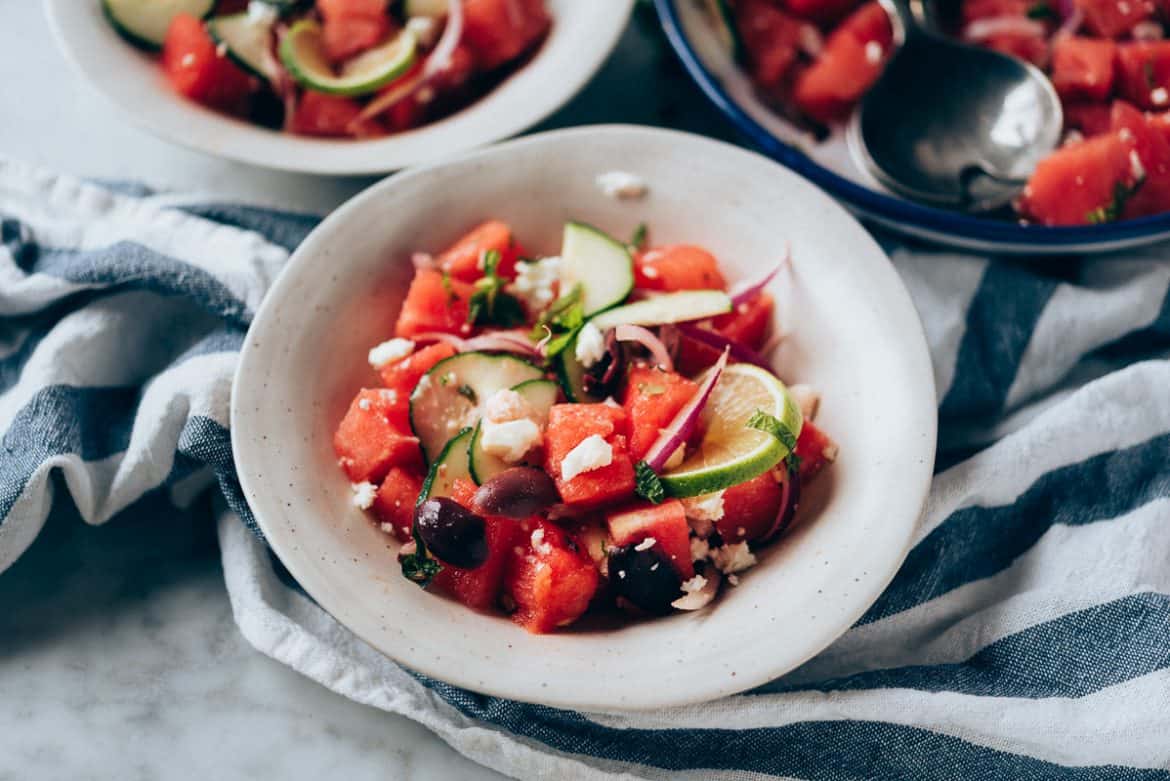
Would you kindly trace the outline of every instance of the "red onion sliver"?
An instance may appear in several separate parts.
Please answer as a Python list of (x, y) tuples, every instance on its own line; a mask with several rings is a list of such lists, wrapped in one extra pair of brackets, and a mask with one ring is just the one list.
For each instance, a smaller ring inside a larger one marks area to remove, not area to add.
[(460, 352), (467, 351), (467, 347), (468, 341), (455, 335), (442, 332), (423, 332), (410, 337), (417, 342), (443, 342), (452, 345)]
[(625, 324), (615, 327), (615, 336), (618, 341), (632, 341), (640, 344), (647, 348), (656, 364), (667, 371), (673, 371), (674, 367), (671, 357), (664, 343), (648, 329), (634, 325)]
[(760, 539), (761, 543), (773, 540), (790, 526), (797, 510), (800, 498), (800, 477), (788, 471), (787, 464), (783, 463), (778, 467), (785, 473), (781, 484), (782, 493), (780, 505), (776, 518), (768, 532)]
[[(1082, 25), (1084, 18), (1084, 13), (1079, 7), (1073, 6), (1068, 14), (1063, 15), (1063, 20), (1060, 26), (1054, 34), (1054, 37), (1065, 37), (1075, 35)], [(1161, 31), (1160, 24), (1157, 30)]]
[(774, 371), (767, 361), (762, 355), (751, 348), (714, 331), (690, 324), (684, 323), (677, 326), (681, 334), (698, 342), (714, 348), (729, 351), (732, 358), (739, 362), (753, 364), (770, 372)]
[(394, 88), (376, 97), (365, 106), (358, 116), (356, 120), (367, 120), (383, 113), (411, 96), (427, 83), (428, 79), (421, 73), (404, 80)]
[(464, 25), (464, 18), (462, 0), (448, 0), (448, 11), (444, 29), (422, 70), (423, 78), (428, 79), (448, 68), (454, 51), (461, 39)]
[(728, 350), (724, 350), (719, 359), (709, 371), (703, 383), (695, 394), (676, 415), (651, 446), (645, 459), (648, 466), (656, 472), (660, 471), (676, 450), (687, 441), (698, 425), (703, 410), (728, 361)]
[(784, 256), (762, 279), (747, 286), (731, 295), (733, 306), (737, 306), (752, 299), (762, 291), (776, 276), (783, 267), (790, 262), (791, 254), (790, 247), (786, 247)]
[(544, 335), (534, 346), (538, 354), (543, 358), (547, 358), (547, 346), (554, 335), (548, 325), (541, 325), (544, 331)]
[(507, 333), (488, 333), (464, 341), (464, 351), (496, 351), (517, 353), (530, 356), (538, 355), (535, 345), (525, 336), (519, 336)]

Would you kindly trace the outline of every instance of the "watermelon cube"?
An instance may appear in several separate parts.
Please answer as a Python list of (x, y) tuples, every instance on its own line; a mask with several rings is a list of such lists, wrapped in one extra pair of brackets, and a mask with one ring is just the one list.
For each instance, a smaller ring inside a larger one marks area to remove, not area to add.
[(1132, 140), (1126, 141), (1120, 132), (1112, 132), (1062, 147), (1038, 164), (1024, 191), (1019, 204), (1020, 213), (1045, 225), (1082, 225), (1116, 219), (1126, 197), (1139, 180), (1130, 153), (1134, 149)]
[(1150, 110), (1162, 110), (1170, 108), (1170, 41), (1132, 42), (1119, 44), (1117, 48), (1116, 66), (1117, 94), (1140, 108)]
[(438, 265), (455, 279), (467, 282), (474, 282), (484, 275), (480, 262), (484, 252), (497, 251), (500, 255), (500, 261), (496, 270), (501, 276), (511, 279), (515, 274), (515, 264), (519, 255), (519, 249), (514, 240), (511, 228), (506, 224), (497, 220), (490, 220), (479, 225), (471, 230), (438, 257)]
[(838, 447), (834, 441), (811, 421), (806, 420), (803, 425), (801, 433), (798, 438), (795, 453), (800, 460), (800, 467), (799, 476), (802, 484), (810, 481), (815, 477), (829, 464), (836, 460)]
[(1085, 27), (1098, 38), (1118, 38), (1129, 33), (1140, 22), (1153, 18), (1155, 14), (1154, 4), (1149, 0), (1075, 0), (1075, 5), (1083, 12)]
[(610, 537), (615, 546), (639, 545), (651, 537), (654, 541), (653, 547), (671, 562), (683, 580), (693, 577), (694, 571), (690, 553), (690, 532), (682, 503), (676, 499), (671, 499), (659, 504), (640, 503), (608, 514), (607, 521)]
[(736, 26), (746, 50), (753, 80), (757, 86), (764, 90), (777, 95), (783, 92), (793, 67), (797, 64), (798, 54), (802, 36), (806, 34), (807, 23), (783, 11), (769, 0), (741, 0), (735, 4)]
[[(593, 507), (629, 498), (633, 493), (635, 486), (635, 476), (627, 442), (627, 417), (623, 409), (605, 404), (557, 404), (550, 409), (545, 444), (545, 469), (555, 482), (564, 502), (580, 507)], [(568, 480), (563, 479), (562, 466), (566, 456), (586, 439), (594, 435), (599, 436), (609, 444), (612, 451), (612, 460), (608, 465), (582, 472)]]
[(1062, 99), (1101, 101), (1107, 99), (1113, 89), (1116, 46), (1114, 41), (1070, 36), (1057, 39), (1053, 45), (1052, 56), (1052, 82)]
[(436, 270), (420, 268), (411, 284), (396, 324), (396, 336), (408, 338), (424, 332), (437, 332), (466, 335), (472, 331), (469, 321), (469, 303), (473, 288), (471, 284), (451, 278)]
[(893, 30), (887, 13), (878, 2), (872, 0), (856, 10), (828, 37), (823, 51), (815, 62), (798, 76), (795, 85), (794, 98), (801, 111), (815, 119), (826, 122), (842, 118), (880, 75), (892, 46)]
[(661, 432), (698, 390), (697, 384), (675, 373), (644, 366), (634, 366), (629, 370), (621, 401), (629, 420), (630, 430), (629, 444), (630, 456), (636, 461), (642, 459)]
[(503, 588), (516, 605), (511, 619), (531, 633), (546, 633), (574, 622), (585, 612), (597, 591), (600, 580), (599, 571), (581, 546), (556, 525), (546, 521), (536, 520), (528, 525), (532, 530), (526, 544), (509, 548), (511, 554)]
[(371, 510), (380, 523), (392, 525), (393, 532), (400, 541), (405, 542), (411, 538), (415, 503), (421, 492), (423, 479), (421, 473), (393, 466), (387, 474), (377, 492)]
[(714, 256), (703, 248), (691, 245), (670, 245), (654, 248), (638, 255), (635, 266), (636, 288), (660, 291), (671, 291), (705, 289), (726, 289), (726, 283)]
[(391, 392), (380, 389), (363, 389), (358, 393), (334, 434), (334, 448), (343, 469), (352, 482), (380, 483), (391, 469), (397, 466), (417, 470), (422, 468), (421, 450), (417, 439), (392, 423), (395, 400), (391, 399)]
[(784, 492), (773, 471), (770, 470), (746, 482), (726, 489), (723, 493), (723, 517), (715, 523), (717, 530), (724, 541), (732, 543), (743, 541), (753, 542), (763, 539), (771, 532), (781, 508)]
[(550, 27), (551, 20), (543, 0), (463, 0), (464, 26), (462, 40), (471, 48), (481, 69), (492, 69), (517, 58), (538, 41)]

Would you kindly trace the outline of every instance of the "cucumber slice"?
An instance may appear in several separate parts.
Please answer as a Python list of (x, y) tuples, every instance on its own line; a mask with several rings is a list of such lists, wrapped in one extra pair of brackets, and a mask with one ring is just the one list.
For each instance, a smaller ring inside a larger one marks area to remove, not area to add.
[(159, 49), (163, 44), (173, 18), (181, 14), (189, 14), (201, 19), (209, 15), (215, 6), (215, 0), (102, 0), (103, 11), (115, 29), (130, 42), (148, 49)]
[(577, 284), (581, 284), (583, 313), (587, 317), (620, 304), (628, 297), (634, 286), (633, 261), (625, 244), (597, 229), (584, 223), (570, 222), (565, 225), (562, 246), (561, 291), (572, 290)]
[(473, 428), (482, 415), (482, 404), (497, 391), (513, 387), (523, 382), (543, 378), (543, 372), (535, 366), (512, 355), (468, 351), (440, 361), (421, 380), (410, 397), (410, 416), (412, 428), (429, 462), (435, 459), (452, 436), (463, 427)]
[(692, 290), (675, 292), (643, 300), (603, 312), (591, 320), (602, 332), (622, 324), (649, 326), (703, 319), (730, 312), (733, 306), (731, 299), (725, 292), (714, 290)]
[(407, 18), (420, 17), (441, 18), (447, 16), (449, 4), (446, 0), (405, 0), (404, 9), (404, 14)]
[(208, 33), (216, 43), (225, 46), (229, 57), (245, 70), (261, 78), (271, 81), (277, 77), (271, 53), (274, 19), (245, 13), (212, 18), (206, 25)]
[[(470, 466), (472, 479), (479, 485), (499, 473), (512, 466), (521, 465), (536, 465), (524, 462), (513, 464), (484, 451), (480, 442), (482, 420), (476, 424), (470, 446)], [(537, 379), (521, 383), (512, 388), (527, 400), (537, 414), (536, 422), (543, 429), (547, 423), (549, 409), (556, 403), (558, 392), (558, 385), (551, 380)]]
[(339, 73), (335, 72), (325, 52), (322, 26), (316, 22), (306, 19), (294, 24), (282, 41), (279, 52), (282, 62), (296, 81), (309, 89), (329, 94), (344, 96), (358, 96), (372, 93), (405, 73), (415, 61), (417, 50), (417, 37), (411, 30), (403, 29), (392, 39), (345, 62)]
[(425, 479), (416, 506), (433, 497), (450, 497), (456, 480), (460, 478), (470, 479), (469, 446), (473, 429), (464, 428), (444, 445), (439, 455), (431, 466)]
[(720, 41), (736, 61), (741, 61), (744, 49), (738, 30), (733, 12), (727, 0), (705, 0), (708, 15), (716, 30), (716, 34)]
[(586, 392), (584, 388), (585, 367), (575, 358), (577, 337), (575, 335), (565, 349), (555, 357), (555, 368), (558, 381), (567, 399), (575, 403), (596, 403), (603, 400)]

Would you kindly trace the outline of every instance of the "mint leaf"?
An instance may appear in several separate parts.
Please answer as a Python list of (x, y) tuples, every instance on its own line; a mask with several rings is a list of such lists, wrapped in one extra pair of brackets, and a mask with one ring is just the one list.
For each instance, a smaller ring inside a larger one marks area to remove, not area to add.
[(1057, 20), (1057, 15), (1053, 8), (1046, 2), (1038, 2), (1027, 9), (1026, 14), (1028, 18), (1036, 20), (1043, 20), (1048, 19)]
[(746, 426), (770, 434), (776, 438), (791, 452), (795, 450), (796, 444), (796, 438), (790, 430), (774, 416), (758, 408), (747, 421)]
[(1127, 185), (1123, 182), (1115, 182), (1113, 192), (1113, 197), (1110, 203), (1089, 212), (1086, 216), (1086, 220), (1091, 224), (1100, 224), (1115, 221), (1120, 217), (1128, 200), (1139, 191), (1145, 181), (1144, 177), (1139, 179), (1131, 186)]
[(467, 322), (476, 325), (495, 325), (505, 327), (511, 327), (523, 323), (525, 319), (524, 308), (518, 300), (503, 290), (506, 282), (498, 273), (498, 267), (501, 257), (499, 252), (494, 249), (483, 252), (482, 259), (484, 274), (475, 284), (475, 289), (470, 298)]
[(438, 561), (431, 557), (418, 532), (416, 526), (412, 530), (412, 535), (416, 548), (415, 552), (399, 558), (403, 576), (423, 588), (427, 586), (436, 574), (442, 571), (443, 567)]
[(634, 466), (636, 481), (636, 494), (655, 504), (661, 503), (666, 497), (666, 491), (659, 477), (645, 460), (640, 460)]
[(648, 229), (647, 224), (643, 222), (638, 225), (635, 229), (627, 246), (628, 249), (632, 252), (640, 251), (646, 243)]
[(570, 344), (585, 321), (582, 299), (582, 287), (578, 283), (569, 292), (557, 299), (541, 317), (533, 328), (531, 339), (538, 341), (545, 337), (544, 330), (549, 329), (554, 335), (546, 344), (544, 352), (547, 358), (553, 358), (561, 352)]

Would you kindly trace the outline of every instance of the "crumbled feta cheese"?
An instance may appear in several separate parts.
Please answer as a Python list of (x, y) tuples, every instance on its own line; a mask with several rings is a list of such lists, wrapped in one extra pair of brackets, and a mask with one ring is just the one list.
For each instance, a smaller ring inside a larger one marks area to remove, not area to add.
[(395, 533), (395, 528), (393, 524), (386, 522), (382, 522), (379, 527), (382, 532), (389, 534)]
[(542, 443), (542, 435), (539, 425), (531, 419), (521, 418), (502, 422), (498, 422), (487, 419), (483, 420), (480, 435), (480, 441), (485, 452), (498, 457), (509, 463), (517, 463), (533, 448)]
[(1153, 103), (1160, 106), (1166, 104), (1170, 98), (1170, 92), (1164, 87), (1159, 87), (1151, 91), (1150, 95)]
[(641, 198), (646, 195), (648, 188), (644, 180), (635, 174), (623, 171), (609, 171), (596, 177), (596, 186), (608, 197), (621, 200)]
[(739, 585), (740, 581), (739, 577), (734, 574), (729, 574), (727, 577), (727, 581), (730, 585), (734, 587)]
[(724, 491), (719, 491), (713, 493), (687, 498), (681, 500), (687, 517), (703, 521), (717, 522), (723, 518), (725, 513), (724, 502)]
[(659, 277), (660, 273), (658, 269), (651, 265), (644, 265), (642, 269), (642, 274), (649, 279), (655, 279)]
[(1145, 169), (1136, 150), (1131, 149), (1129, 155), (1129, 160), (1132, 174), (1135, 179), (1140, 180), (1144, 180), (1146, 173)]
[(561, 465), (561, 476), (564, 481), (568, 481), (585, 472), (592, 471), (609, 465), (613, 459), (612, 447), (599, 435), (594, 434), (586, 438), (569, 452), (564, 458)]
[(552, 546), (544, 538), (544, 528), (538, 528), (532, 532), (531, 537), (532, 548), (538, 553), (546, 555), (552, 552)]
[(439, 26), (436, 18), (425, 16), (414, 16), (409, 19), (405, 26), (406, 30), (412, 32), (423, 47), (429, 48), (433, 46), (438, 36), (439, 30)]
[(599, 361), (606, 353), (605, 340), (603, 334), (593, 323), (587, 322), (578, 333), (575, 350), (575, 356), (578, 362), (585, 368), (589, 368)]
[(661, 563), (656, 561), (650, 568), (650, 571), (655, 571), (659, 568), (660, 564)]
[(717, 568), (726, 574), (742, 571), (749, 568), (757, 563), (757, 559), (750, 550), (746, 542), (734, 543), (710, 550), (710, 558)]
[(699, 591), (707, 585), (707, 579), (701, 575), (695, 575), (695, 576), (681, 584), (682, 591), (686, 593), (693, 593)]
[(354, 505), (363, 510), (368, 509), (372, 506), (377, 494), (377, 487), (370, 482), (352, 483), (353, 496), (352, 500)]
[(485, 401), (483, 409), (483, 415), (486, 420), (499, 423), (534, 417), (535, 412), (527, 400), (517, 391), (509, 389), (504, 389), (494, 393)]
[(516, 265), (516, 275), (514, 280), (507, 288), (508, 292), (524, 300), (531, 311), (541, 311), (554, 301), (554, 285), (559, 281), (562, 262), (560, 257), (552, 256), (533, 262), (519, 261)]
[(613, 396), (609, 396), (602, 402), (608, 406), (616, 408), (621, 408), (621, 404), (616, 401)]
[(699, 537), (690, 537), (690, 549), (692, 561), (702, 561), (707, 559), (710, 549), (707, 540)]
[(247, 15), (249, 23), (256, 24), (273, 24), (278, 20), (279, 14), (273, 4), (259, 0), (251, 0), (247, 7)]
[(368, 358), (370, 365), (377, 370), (390, 363), (403, 359), (413, 352), (415, 344), (412, 340), (403, 338), (393, 338), (376, 346), (369, 351)]
[(646, 551), (653, 547), (657, 542), (654, 537), (647, 537), (636, 545), (634, 549), (636, 551)]
[(675, 469), (681, 465), (685, 459), (686, 449), (685, 443), (682, 443), (667, 460), (663, 467), (665, 471), (669, 471)]
[(884, 53), (883, 48), (879, 42), (875, 41), (870, 41), (866, 44), (864, 52), (866, 59), (870, 64), (876, 64), (880, 62)]
[(397, 402), (398, 396), (396, 389), (381, 389), (380, 392), (381, 398), (389, 404), (394, 404)]
[(370, 410), (371, 406), (370, 400), (368, 398), (364, 398), (359, 401), (358, 405), (360, 410), (366, 411)]
[(619, 570), (618, 574), (619, 578), (624, 579), (626, 576), (626, 571), (624, 570)]

